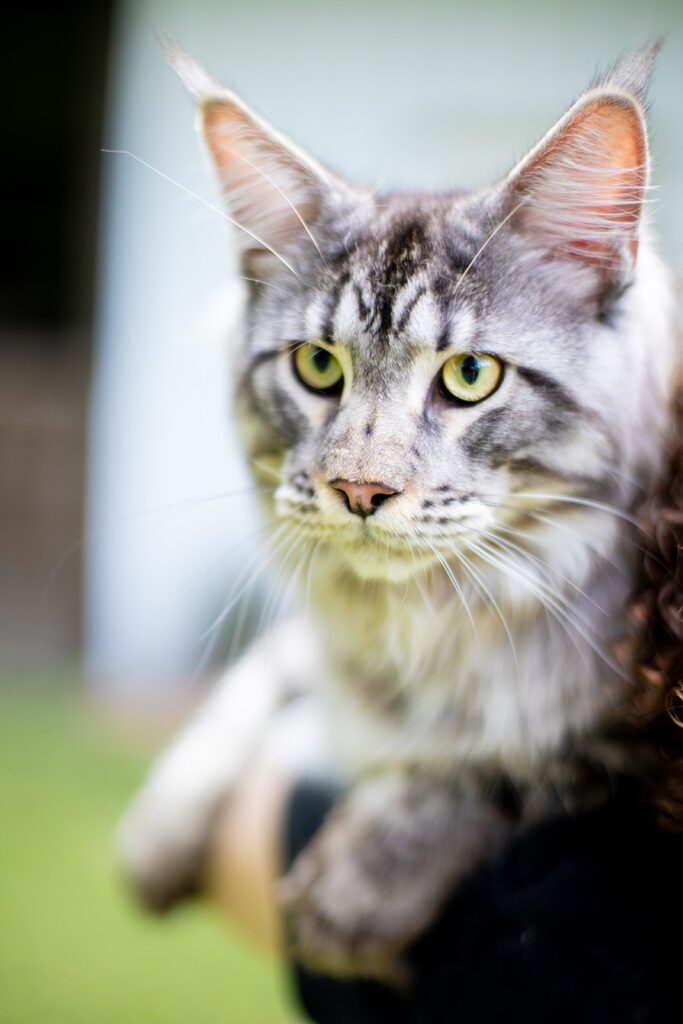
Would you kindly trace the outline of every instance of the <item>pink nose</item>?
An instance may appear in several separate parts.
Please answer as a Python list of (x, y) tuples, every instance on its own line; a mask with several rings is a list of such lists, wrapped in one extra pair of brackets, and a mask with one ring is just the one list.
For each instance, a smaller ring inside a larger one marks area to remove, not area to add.
[(381, 504), (393, 495), (401, 492), (379, 483), (362, 483), (343, 480), (330, 481), (331, 487), (341, 492), (344, 496), (346, 505), (350, 512), (365, 517), (373, 514)]

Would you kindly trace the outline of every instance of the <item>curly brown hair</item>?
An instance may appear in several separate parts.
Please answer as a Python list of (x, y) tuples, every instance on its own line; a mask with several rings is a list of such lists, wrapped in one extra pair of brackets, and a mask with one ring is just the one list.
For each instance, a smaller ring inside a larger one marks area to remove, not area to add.
[(683, 381), (674, 398), (671, 438), (665, 472), (659, 487), (641, 511), (645, 542), (640, 585), (631, 605), (631, 621), (635, 629), (629, 645), (629, 657), (634, 668), (635, 686), (625, 716), (654, 745), (657, 756), (655, 773), (648, 779), (647, 799), (661, 828), (683, 832)]

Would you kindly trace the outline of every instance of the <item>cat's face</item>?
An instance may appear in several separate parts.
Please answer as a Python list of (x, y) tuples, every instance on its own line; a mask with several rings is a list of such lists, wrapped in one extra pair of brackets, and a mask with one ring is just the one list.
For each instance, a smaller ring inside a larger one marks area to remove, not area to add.
[(591, 499), (610, 497), (643, 457), (624, 409), (625, 394), (637, 403), (644, 389), (643, 356), (630, 325), (629, 287), (635, 279), (640, 210), (647, 179), (647, 148), (641, 102), (645, 68), (631, 63), (620, 68), (621, 82), (608, 81), (586, 93), (531, 154), (499, 186), (473, 195), (375, 196), (344, 184), (269, 129), (232, 94), (220, 93), (194, 68), (180, 69), (202, 99), (203, 127), (235, 221), (244, 229), (243, 262), (252, 295), (241, 358), (240, 397), (249, 454), (255, 462), (273, 455), (279, 482), (274, 496), (277, 514), (315, 542), (331, 545), (362, 578), (403, 579), (438, 559), (466, 557), (473, 541), (506, 523), (514, 530), (533, 508), (550, 504), (534, 495), (582, 494)]
[(591, 382), (597, 366), (591, 353), (599, 331), (595, 298), (578, 310), (562, 288), (542, 287), (544, 267), (509, 240), (479, 258), (462, 278), (495, 222), (484, 216), (481, 198), (434, 199), (381, 198), (344, 213), (319, 233), (322, 258), (315, 251), (297, 265), (301, 281), (278, 275), (278, 290), (261, 286), (251, 311), (251, 362), (246, 381), (254, 412), (276, 431), (285, 453), (276, 498), (278, 512), (315, 537), (334, 543), (360, 575), (402, 576), (435, 559), (434, 547), (444, 555), (501, 519), (511, 521), (525, 509), (509, 497), (524, 486), (543, 480), (541, 491), (603, 480), (605, 463), (618, 458), (602, 390)]

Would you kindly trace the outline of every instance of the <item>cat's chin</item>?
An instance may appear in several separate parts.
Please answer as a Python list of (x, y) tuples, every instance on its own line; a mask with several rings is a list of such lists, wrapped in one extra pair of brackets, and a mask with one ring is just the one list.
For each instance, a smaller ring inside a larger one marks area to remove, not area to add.
[(356, 577), (364, 581), (399, 583), (409, 580), (420, 574), (433, 565), (435, 559), (432, 552), (402, 552), (384, 550), (378, 546), (368, 544), (356, 547), (346, 546), (339, 551), (340, 558)]

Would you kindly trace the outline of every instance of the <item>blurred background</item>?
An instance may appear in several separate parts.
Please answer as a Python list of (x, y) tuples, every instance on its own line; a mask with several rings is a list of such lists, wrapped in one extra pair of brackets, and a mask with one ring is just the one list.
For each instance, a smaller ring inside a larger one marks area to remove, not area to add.
[(235, 1024), (284, 1021), (290, 1012), (278, 975), (204, 910), (188, 910), (160, 927), (138, 918), (118, 886), (110, 845), (115, 822), (152, 756), (235, 645), (236, 608), (212, 631), (211, 626), (245, 581), (256, 620), (269, 593), (269, 579), (259, 577), (249, 486), (231, 428), (225, 349), (236, 319), (235, 260), (229, 226), (205, 204), (219, 201), (193, 129), (192, 104), (162, 58), (156, 36), (171, 36), (299, 142), (338, 171), (384, 188), (474, 186), (494, 180), (537, 140), (593, 75), (624, 50), (667, 33), (653, 92), (652, 129), (661, 249), (677, 269), (683, 264), (683, 137), (679, 112), (683, 82), (683, 7), (679, 0), (615, 0), (446, 2), (267, 0), (105, 0), (97, 4), (65, 1), (18, 6), (4, 14), (0, 43), (5, 79), (1, 204), (4, 243), (0, 251), (0, 944), (0, 1022), (226, 1021)]

